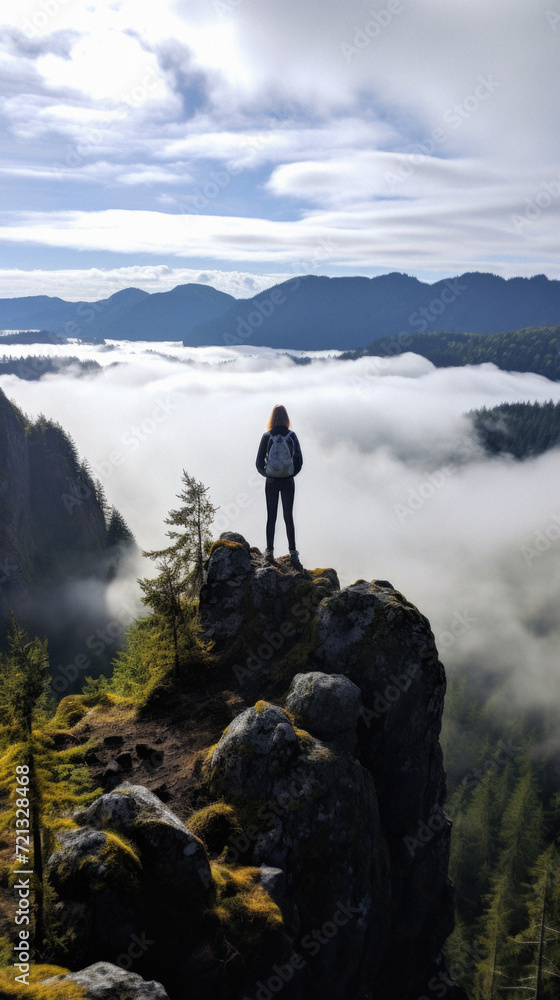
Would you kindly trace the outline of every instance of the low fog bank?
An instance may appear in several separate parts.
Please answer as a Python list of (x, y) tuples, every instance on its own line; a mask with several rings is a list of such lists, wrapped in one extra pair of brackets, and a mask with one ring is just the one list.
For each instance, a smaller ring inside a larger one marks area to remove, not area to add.
[[(184, 349), (177, 345), (118, 343), (108, 348), (72, 345), (72, 354), (104, 363), (121, 362), (90, 378), (49, 375), (34, 384), (4, 375), (0, 386), (32, 418), (41, 413), (62, 423), (105, 486), (108, 500), (121, 511), (142, 549), (161, 547), (165, 540), (164, 517), (175, 503), (183, 468), (210, 487), (211, 500), (220, 507), (214, 531), (237, 530), (262, 549), (265, 544), (264, 482), (254, 469), (256, 450), (272, 405), (285, 403), (303, 448), (304, 468), (297, 480), (295, 513), (298, 547), (305, 566), (334, 565), (344, 585), (358, 578), (387, 578), (430, 619), (444, 663), (451, 670), (476, 672), (492, 690), (494, 700), (541, 706), (560, 702), (554, 671), (560, 634), (560, 610), (557, 599), (560, 540), (560, 505), (557, 486), (560, 449), (521, 463), (507, 457), (487, 458), (481, 451), (465, 413), (472, 409), (504, 402), (560, 400), (560, 385), (535, 375), (502, 372), (491, 364), (457, 369), (438, 369), (417, 355), (341, 362), (327, 354), (306, 365), (296, 365), (284, 354), (267, 349), (231, 348)], [(277, 553), (287, 550), (282, 520), (277, 527)], [(148, 562), (130, 574), (133, 597), (135, 576), (154, 573)]]

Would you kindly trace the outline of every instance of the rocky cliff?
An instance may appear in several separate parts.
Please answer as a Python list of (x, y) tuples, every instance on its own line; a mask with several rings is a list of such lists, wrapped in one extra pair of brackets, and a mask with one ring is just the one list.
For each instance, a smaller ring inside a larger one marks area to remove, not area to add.
[[(0, 390), (0, 632), (4, 634), (11, 609), (29, 628), (48, 636), (52, 661), (72, 659), (84, 651), (85, 638), (98, 626), (107, 623), (107, 611), (103, 603), (103, 586), (117, 570), (131, 543), (131, 536), (117, 511), (108, 512), (101, 488), (94, 481), (85, 463), (80, 462), (73, 443), (59, 426), (41, 417), (35, 422), (30, 422)], [(80, 601), (76, 593), (80, 581), (98, 582), (98, 589), (90, 588), (89, 601)]]
[[(240, 536), (226, 532), (212, 548), (200, 605), (204, 636), (213, 640), (212, 669), (192, 682), (189, 705), (172, 733), (168, 717), (153, 755), (154, 768), (167, 756), (176, 762), (168, 770), (174, 791), (165, 805), (146, 785), (151, 772), (122, 751), (106, 780), (106, 792), (74, 817), (78, 828), (66, 830), (49, 862), (50, 882), (57, 895), (58, 941), (67, 943), (57, 958), (81, 972), (81, 982), (134, 970), (126, 996), (148, 996), (161, 985), (171, 1000), (268, 1000), (279, 993), (288, 1000), (410, 1000), (438, 996), (459, 1000), (465, 996), (449, 979), (441, 951), (453, 925), (452, 892), (447, 873), (451, 825), (444, 813), (445, 777), (438, 740), (446, 681), (427, 619), (387, 581), (360, 581), (341, 590), (335, 570), (295, 571), (283, 558), (271, 565)], [(230, 707), (230, 722), (194, 754), (180, 751), (197, 734), (198, 707), (221, 700)], [(99, 708), (84, 716), (73, 738), (94, 737)], [(126, 749), (126, 734), (114, 737), (113, 745)]]

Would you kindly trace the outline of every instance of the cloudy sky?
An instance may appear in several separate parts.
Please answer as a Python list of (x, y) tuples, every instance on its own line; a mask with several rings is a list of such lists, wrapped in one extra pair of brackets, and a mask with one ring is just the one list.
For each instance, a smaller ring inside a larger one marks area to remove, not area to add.
[(366, 0), (158, 0), (3, 0), (1, 39), (1, 120), (0, 296), (46, 293), (95, 299), (132, 284), (153, 292), (196, 279), (246, 296), (293, 273), (373, 275), (399, 269), (429, 281), (470, 270), (489, 270), (506, 276), (544, 273), (557, 279), (560, 189), (557, 68), (560, 55), (560, 0)]
[[(285, 402), (302, 445), (305, 466), (296, 481), (296, 539), (304, 566), (335, 566), (343, 586), (360, 579), (387, 579), (430, 618), (445, 667), (491, 678), (495, 696), (522, 705), (558, 705), (560, 505), (558, 501), (558, 449), (522, 463), (506, 457), (490, 459), (481, 454), (465, 414), (472, 408), (519, 400), (560, 401), (560, 385), (537, 375), (502, 372), (490, 364), (459, 369), (436, 369), (429, 361), (413, 354), (343, 363), (326, 356), (307, 366), (296, 365), (280, 352), (246, 347), (186, 349), (173, 344), (118, 344), (108, 349), (78, 344), (72, 352), (104, 365), (97, 376), (49, 375), (37, 382), (1, 375), (0, 386), (32, 418), (44, 413), (63, 424), (104, 485), (109, 501), (120, 509), (143, 549), (160, 548), (166, 543), (164, 518), (175, 505), (183, 468), (209, 486), (212, 502), (219, 507), (212, 534), (237, 530), (263, 551), (265, 544), (264, 482), (253, 467), (258, 444), (273, 402)], [(284, 527), (279, 517), (275, 549), (278, 555), (288, 551)], [(68, 348), (37, 345), (30, 352), (60, 354)], [(147, 561), (131, 575), (153, 575), (153, 564)], [(5, 347), (16, 357), (21, 347)]]

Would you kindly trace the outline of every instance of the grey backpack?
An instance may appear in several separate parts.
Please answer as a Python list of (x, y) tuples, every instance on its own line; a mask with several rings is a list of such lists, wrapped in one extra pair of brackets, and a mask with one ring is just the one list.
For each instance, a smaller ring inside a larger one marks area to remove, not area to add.
[[(293, 449), (293, 436), (290, 431), (287, 435), (275, 434), (272, 438), (272, 442), (267, 455), (266, 466), (266, 475), (275, 478), (282, 478), (294, 475)], [(290, 441), (292, 448), (290, 448)]]

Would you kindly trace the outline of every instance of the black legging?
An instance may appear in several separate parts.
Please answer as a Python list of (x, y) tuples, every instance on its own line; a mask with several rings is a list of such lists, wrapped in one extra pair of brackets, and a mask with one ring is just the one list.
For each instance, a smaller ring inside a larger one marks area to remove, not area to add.
[(295, 550), (295, 531), (293, 517), (293, 508), (295, 489), (294, 476), (280, 478), (266, 477), (266, 484), (265, 491), (267, 507), (267, 521), (266, 530), (267, 548), (272, 550), (274, 546), (274, 538), (277, 515), (279, 494), (282, 498), (282, 506), (288, 541), (289, 550)]

